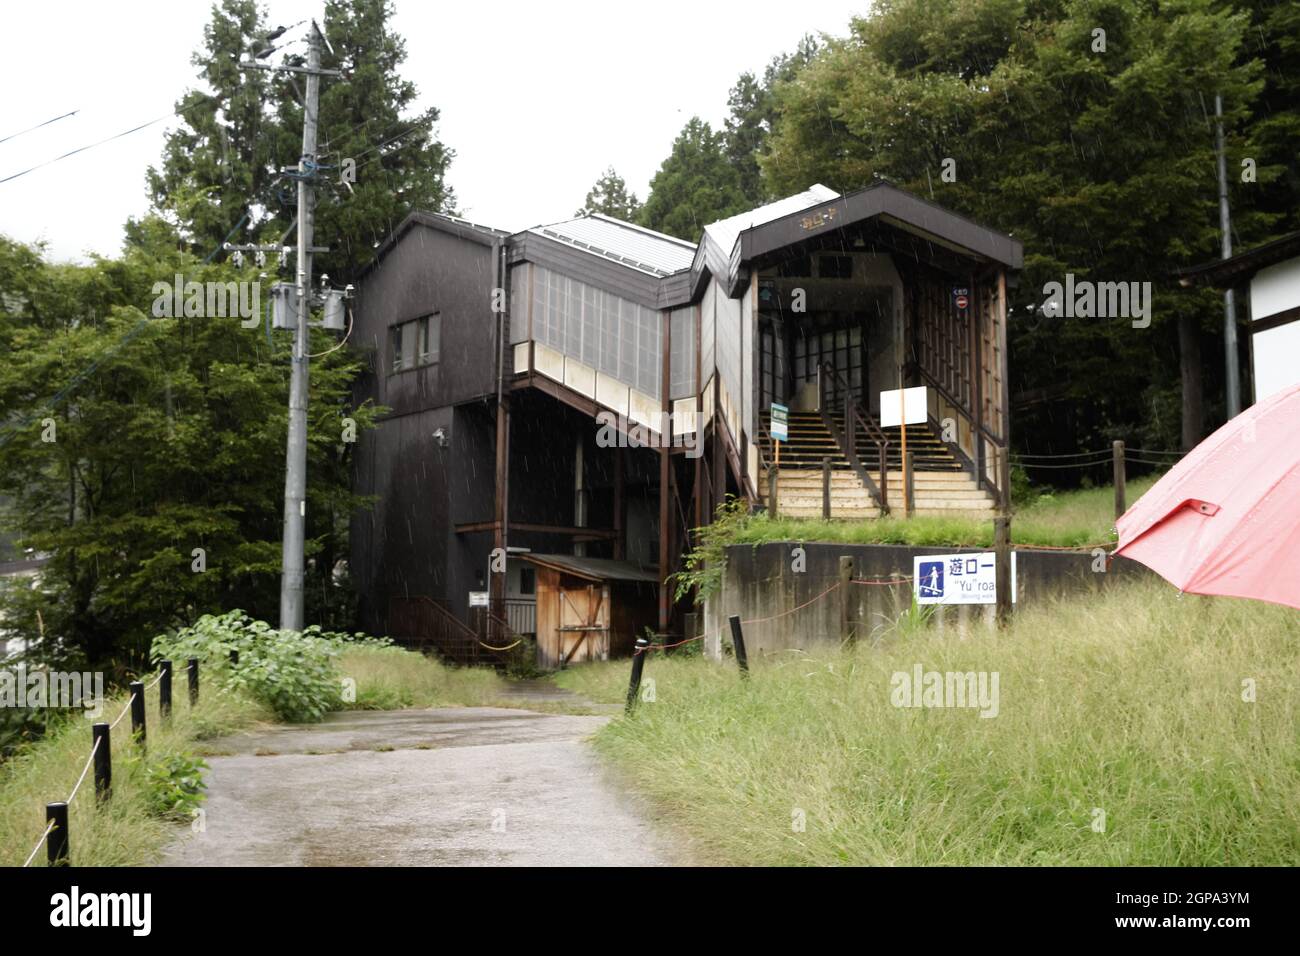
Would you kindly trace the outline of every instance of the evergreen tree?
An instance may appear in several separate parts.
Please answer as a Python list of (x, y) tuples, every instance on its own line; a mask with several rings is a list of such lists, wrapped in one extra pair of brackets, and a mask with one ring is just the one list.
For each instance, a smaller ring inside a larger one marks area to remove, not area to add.
[(725, 147), (727, 155), (738, 174), (742, 190), (752, 206), (758, 206), (772, 199), (763, 185), (759, 160), (777, 120), (777, 101), (774, 93), (777, 84), (792, 81), (803, 67), (815, 57), (819, 45), (813, 36), (805, 35), (794, 53), (777, 55), (768, 65), (760, 82), (752, 72), (743, 72), (728, 96), (729, 115), (725, 122)]
[(647, 227), (694, 242), (698, 240), (705, 225), (745, 210), (750, 206), (741, 188), (739, 177), (725, 153), (721, 134), (714, 133), (708, 123), (694, 116), (675, 140), (671, 153), (651, 181), (649, 197), (641, 210), (640, 222)]
[[(179, 208), (177, 224), (196, 250), (205, 253), (218, 245), (247, 212), (243, 241), (279, 242), (296, 215), (296, 181), (281, 169), (297, 169), (302, 141), (302, 75), (238, 69), (237, 62), (262, 53), (261, 63), (305, 66), (305, 23), (282, 35), (269, 29), (253, 0), (221, 0), (205, 33), (205, 46), (193, 58), (207, 89), (188, 92), (179, 105), (180, 125), (168, 138), (160, 169), (150, 169), (149, 182), (156, 214)], [(331, 0), (326, 4), (322, 28), (329, 45), (322, 52), (322, 67), (341, 70), (344, 75), (321, 80), (315, 244), (331, 250), (315, 258), (315, 271), (328, 273), (336, 284), (350, 280), (411, 210), (453, 211), (454, 197), (444, 178), (454, 153), (436, 139), (437, 108), (408, 116), (418, 90), (399, 73), (406, 56), (405, 42), (388, 28), (393, 11), (391, 0)], [(178, 205), (176, 197), (187, 190), (202, 201)]]
[[(231, 241), (246, 241), (265, 223), (275, 162), (265, 106), (269, 88), (267, 72), (240, 69), (237, 62), (250, 57), (250, 50), (266, 45), (264, 21), (255, 0), (219, 0), (204, 33), (204, 48), (191, 57), (207, 89), (188, 91), (176, 105), (180, 125), (167, 134), (160, 167), (148, 167), (147, 178), (150, 197), (157, 213), (173, 208), (172, 198), (182, 193), (201, 195), (204, 201), (190, 205), (181, 224), (183, 238), (204, 254), (216, 248), (242, 219), (246, 224)], [(128, 242), (137, 226), (128, 223)]]
[(635, 194), (628, 190), (625, 180), (611, 166), (601, 175), (588, 193), (582, 207), (574, 215), (581, 216), (599, 213), (630, 222), (636, 220), (642, 206)]
[[(777, 86), (780, 121), (762, 163), (770, 188), (784, 193), (818, 180), (845, 192), (884, 177), (1018, 237), (1026, 248), (1025, 272), (1012, 304), (1011, 365), (1014, 392), (1057, 400), (1015, 416), (1018, 443), (1045, 452), (1067, 440), (1090, 448), (1111, 437), (1139, 438), (1161, 448), (1179, 444), (1179, 392), (1189, 434), (1199, 434), (1202, 418), (1198, 375), (1180, 379), (1180, 348), (1184, 371), (1201, 371), (1190, 352), (1222, 325), (1219, 297), (1212, 292), (1179, 290), (1170, 275), (1175, 268), (1212, 258), (1218, 250), (1217, 185), (1215, 179), (1213, 95), (1222, 90), (1233, 156), (1248, 146), (1252, 102), (1261, 89), (1259, 64), (1246, 53), (1247, 16), (1202, 0), (1156, 5), (1136, 0), (1059, 4), (1017, 0), (883, 0), (868, 18), (854, 20), (849, 38), (831, 42), (794, 82)], [(1041, 314), (1043, 284), (1069, 273), (1098, 281), (1151, 281), (1156, 292), (1151, 329), (1133, 329), (1126, 320), (1048, 318)], [(1243, 237), (1267, 234), (1269, 217), (1243, 213), (1234, 223)], [(1206, 382), (1221, 388), (1220, 363), (1207, 362)]]

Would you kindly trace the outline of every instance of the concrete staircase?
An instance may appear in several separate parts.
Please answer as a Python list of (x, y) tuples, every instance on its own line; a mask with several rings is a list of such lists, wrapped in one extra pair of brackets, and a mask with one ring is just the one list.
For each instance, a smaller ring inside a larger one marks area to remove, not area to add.
[[(831, 518), (864, 520), (879, 516), (878, 506), (853, 470), (818, 413), (791, 412), (788, 425), (790, 441), (782, 443), (778, 487), (778, 516), (820, 519), (823, 513), (822, 486), (822, 460), (828, 458), (831, 470), (830, 480)], [(914, 514), (992, 517), (997, 509), (994, 500), (974, 480), (939, 437), (924, 426), (908, 426), (908, 451), (913, 455)], [(888, 501), (892, 515), (903, 515), (904, 493), (899, 429), (885, 429), (890, 441), (887, 451), (888, 477)], [(874, 481), (879, 482), (879, 463), (876, 443), (860, 429), (856, 437), (859, 458)], [(774, 460), (770, 441), (764, 439), (762, 451), (769, 465)], [(759, 492), (766, 499), (769, 487), (767, 473), (762, 473)], [(836, 426), (842, 428), (841, 419), (833, 417)]]

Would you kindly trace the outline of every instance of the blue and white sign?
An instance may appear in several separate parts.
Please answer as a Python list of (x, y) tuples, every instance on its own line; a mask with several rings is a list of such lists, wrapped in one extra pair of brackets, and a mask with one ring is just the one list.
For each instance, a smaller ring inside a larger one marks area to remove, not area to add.
[(788, 442), (788, 407), (782, 404), (771, 403), (770, 432), (774, 441)]
[[(997, 597), (995, 552), (915, 556), (913, 572), (914, 592), (918, 604), (995, 604)], [(1016, 552), (1011, 552), (1011, 568), (1012, 602), (1016, 602)]]

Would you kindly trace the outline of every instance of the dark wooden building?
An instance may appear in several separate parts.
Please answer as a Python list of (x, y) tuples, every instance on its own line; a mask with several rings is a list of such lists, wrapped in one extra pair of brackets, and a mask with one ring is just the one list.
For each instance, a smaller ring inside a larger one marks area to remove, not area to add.
[[(539, 568), (560, 575), (555, 555), (592, 560), (602, 582), (657, 582), (656, 607), (609, 610), (629, 634), (646, 628), (680, 634), (683, 616), (662, 581), (678, 567), (692, 528), (704, 525), (728, 494), (765, 503), (776, 472), (779, 512), (822, 515), (822, 462), (830, 460), (832, 517), (867, 518), (903, 507), (905, 487), (913, 488), (914, 511), (990, 512), (1006, 490), (999, 469), (1007, 439), (1006, 288), (1023, 259), (1019, 242), (881, 182), (844, 197), (821, 186), (707, 227), (696, 245), (597, 214), (510, 234), (439, 215), (413, 213), (387, 242), (360, 281), (353, 340), (370, 353), (370, 372), (357, 391), (391, 410), (376, 430), (360, 439), (355, 482), (377, 505), (353, 518), (351, 566), (365, 626), (379, 633), (497, 647), (524, 633), (566, 648), (536, 605)], [(777, 468), (767, 417), (773, 402), (789, 407), (789, 433)], [(487, 591), (488, 612), (471, 614), (471, 592)], [(551, 556), (546, 566), (523, 556)]]

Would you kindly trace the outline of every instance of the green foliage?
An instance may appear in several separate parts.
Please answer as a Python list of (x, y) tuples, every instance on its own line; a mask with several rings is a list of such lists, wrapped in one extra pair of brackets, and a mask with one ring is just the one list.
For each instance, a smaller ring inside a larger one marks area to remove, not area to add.
[(742, 190), (739, 177), (725, 154), (722, 134), (713, 132), (709, 124), (696, 116), (689, 121), (675, 141), (671, 152), (651, 181), (650, 195), (640, 212), (640, 224), (692, 242), (698, 241), (705, 225), (743, 211), (750, 206)]
[(588, 193), (582, 208), (574, 214), (580, 216), (598, 213), (629, 222), (635, 222), (640, 212), (641, 204), (635, 193), (628, 190), (625, 180), (611, 166), (601, 175)]
[(736, 541), (740, 532), (750, 520), (745, 500), (729, 495), (727, 500), (718, 506), (712, 523), (701, 528), (694, 529), (695, 545), (683, 558), (683, 570), (673, 573), (668, 579), (674, 583), (675, 601), (691, 596), (700, 605), (720, 587), (725, 566), (725, 548)]
[(770, 195), (763, 184), (759, 160), (779, 116), (775, 91), (777, 84), (792, 81), (803, 67), (813, 59), (818, 49), (816, 37), (806, 35), (793, 53), (777, 55), (766, 67), (761, 80), (750, 72), (742, 73), (728, 95), (729, 114), (725, 121), (724, 140), (728, 160), (737, 173), (741, 190), (750, 206), (757, 206), (777, 197)]
[(1013, 465), (1011, 469), (1011, 497), (1014, 505), (1019, 505), (1027, 503), (1033, 499), (1036, 494), (1026, 471), (1021, 465)]
[[(292, 162), (297, 159), (276, 156), (276, 139), (265, 105), (276, 83), (271, 75), (259, 70), (241, 70), (238, 65), (259, 44), (258, 35), (267, 32), (256, 0), (222, 0), (212, 6), (212, 18), (204, 30), (204, 50), (191, 58), (204, 88), (187, 91), (175, 105), (181, 122), (168, 132), (159, 169), (151, 166), (147, 174), (150, 197), (158, 214), (172, 213), (172, 222), (185, 240), (206, 251), (216, 248), (243, 218), (248, 223), (245, 232), (231, 241), (247, 241), (266, 221), (259, 208), (277, 209), (272, 190), (276, 161)], [(127, 225), (128, 239), (141, 242), (148, 226), (133, 220)], [(183, 194), (202, 195), (206, 200), (177, 209), (175, 199)]]
[(318, 721), (328, 712), (341, 706), (341, 685), (332, 661), (336, 649), (308, 635), (291, 632), (276, 632), (274, 638), (260, 645), (257, 653), (246, 658), (242, 654), (238, 665), (230, 667), (228, 680), (230, 685), (265, 703), (282, 720), (299, 722)]
[[(0, 404), (7, 412), (0, 429), (0, 527), (16, 534), (21, 544), (51, 555), (37, 590), (13, 590), (7, 613), (10, 627), (38, 641), (38, 658), (102, 667), (115, 676), (145, 665), (149, 636), (221, 607), (241, 606), (267, 617), (278, 605), (290, 333), (242, 328), (239, 317), (156, 317), (156, 282), (171, 287), (179, 273), (185, 281), (255, 283), (256, 269), (206, 264), (175, 250), (162, 221), (149, 219), (141, 241), (115, 260), (97, 259), (88, 267), (44, 263), (38, 251), (0, 238), (0, 288), (8, 292), (8, 305), (0, 304)], [(309, 615), (330, 625), (349, 624), (347, 602), (331, 576), (336, 559), (346, 553), (347, 521), (363, 500), (349, 491), (352, 444), (343, 441), (343, 416), (355, 420), (358, 434), (373, 426), (376, 408), (352, 405), (352, 383), (363, 367), (355, 353), (343, 348), (312, 361), (308, 445), (307, 535)], [(316, 329), (312, 348), (324, 353), (333, 337)], [(264, 307), (270, 291), (262, 285), (258, 297)]]
[[(688, 596), (698, 587), (699, 602), (719, 589), (726, 562), (726, 548), (735, 545), (758, 545), (771, 542), (829, 542), (937, 547), (992, 547), (994, 523), (986, 518), (963, 515), (919, 515), (908, 519), (893, 517), (854, 521), (771, 517), (763, 513), (750, 515), (740, 499), (731, 499), (719, 510), (716, 522), (697, 531), (697, 544), (686, 556), (683, 570), (672, 576), (677, 601)], [(1114, 540), (1113, 487), (1105, 486), (1093, 489), (1061, 491), (1031, 490), (1015, 503), (1011, 528), (1013, 543), (1023, 546), (1074, 547), (1106, 545)], [(1128, 481), (1129, 502), (1135, 502), (1159, 477), (1155, 475)]]
[[(835, 634), (797, 651), (752, 657), (750, 677), (743, 681), (732, 666), (655, 654), (645, 673), (656, 681), (656, 701), (639, 704), (632, 719), (615, 719), (598, 731), (595, 746), (662, 817), (687, 837), (702, 863), (733, 865), (858, 865), (1291, 866), (1300, 860), (1294, 796), (1300, 787), (1294, 688), (1300, 680), (1300, 617), (1294, 609), (1252, 601), (1180, 595), (1163, 581), (1148, 580), (1018, 607), (1005, 631), (976, 624), (881, 634), (878, 642), (838, 648)], [(999, 674), (997, 717), (984, 719), (971, 707), (897, 707), (892, 694), (899, 674), (909, 678), (919, 663), (926, 671)], [(556, 683), (595, 700), (618, 703), (627, 692), (626, 661), (584, 664), (556, 674)], [(1260, 693), (1244, 700), (1243, 678), (1248, 675)], [(1104, 831), (1093, 830), (1095, 807), (1106, 811)]]
[(149, 812), (159, 817), (188, 821), (204, 799), (206, 786), (203, 780), (203, 772), (209, 768), (205, 761), (190, 753), (178, 753), (160, 760), (147, 762), (145, 771), (147, 783), (147, 803)]
[[(864, 187), (880, 176), (1017, 237), (1025, 246), (1025, 270), (1011, 303), (1010, 356), (1013, 392), (1037, 396), (1016, 419), (1016, 442), (1038, 451), (1058, 450), (1059, 435), (1068, 429), (1074, 450), (1128, 436), (1160, 449), (1179, 446), (1178, 417), (1162, 413), (1180, 390), (1178, 323), (1209, 344), (1221, 324), (1221, 296), (1213, 290), (1181, 289), (1170, 275), (1178, 268), (1217, 257), (1219, 245), (1213, 109), (1216, 91), (1224, 96), (1234, 233), (1241, 247), (1283, 232), (1300, 207), (1295, 148), (1300, 142), (1300, 119), (1296, 113), (1295, 4), (1097, 0), (1046, 4), (1023, 0), (884, 0), (852, 23), (849, 37), (829, 41), (793, 81), (776, 84), (777, 122), (761, 162), (769, 191), (786, 194), (818, 180), (843, 191)], [(1037, 313), (1043, 284), (1067, 273), (1097, 281), (1151, 281), (1154, 293), (1152, 328), (1137, 331), (1124, 319), (1050, 318)], [(1221, 364), (1206, 357), (1205, 386), (1222, 394)], [(1242, 183), (1239, 174), (1244, 156), (1257, 159), (1259, 184)], [(1094, 49), (1096, 29), (1106, 30), (1106, 50)], [(954, 160), (955, 182), (942, 176), (946, 159)]]
[[(223, 687), (238, 691), (268, 707), (281, 720), (297, 722), (319, 721), (327, 712), (343, 707), (342, 678), (335, 658), (348, 647), (390, 648), (387, 639), (324, 632), (314, 625), (301, 632), (275, 630), (265, 622), (253, 619), (238, 609), (218, 616), (206, 615), (190, 627), (154, 639), (152, 650), (153, 658), (183, 661), (193, 656), (201, 659), (201, 680), (217, 679)], [(238, 664), (230, 664), (230, 651), (238, 651)]]
[[(435, 137), (436, 107), (407, 115), (418, 95), (415, 86), (401, 76), (406, 44), (392, 28), (392, 0), (328, 0), (321, 23), (329, 46), (322, 49), (322, 67), (342, 70), (345, 76), (322, 80), (318, 139), (323, 171), (317, 182), (316, 234), (331, 251), (317, 257), (316, 268), (346, 282), (370, 259), (375, 248), (412, 209), (452, 212), (455, 198), (444, 177), (454, 154)], [(269, 44), (265, 37), (272, 25), (254, 0), (220, 0), (205, 31), (204, 45), (193, 57), (203, 88), (187, 92), (178, 105), (182, 122), (168, 137), (160, 165), (148, 173), (155, 211), (173, 210), (175, 195), (187, 191), (203, 193), (208, 200), (173, 217), (183, 237), (202, 250), (214, 249), (243, 216), (249, 217), (232, 241), (276, 241), (293, 220), (297, 184), (278, 170), (296, 166), (301, 154), (302, 124), (300, 85), (287, 74), (238, 69), (237, 62)], [(305, 65), (305, 43), (293, 42), (263, 62)], [(339, 181), (345, 159), (355, 160), (356, 181), (350, 190)], [(309, 28), (304, 23), (273, 44), (301, 40)]]
[(936, 605), (920, 605), (913, 591), (909, 606), (901, 612), (894, 626), (895, 633), (901, 638), (918, 637), (924, 633), (936, 611)]

